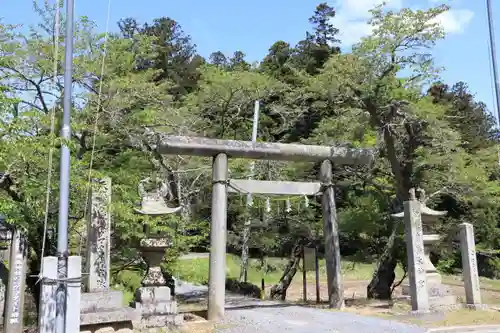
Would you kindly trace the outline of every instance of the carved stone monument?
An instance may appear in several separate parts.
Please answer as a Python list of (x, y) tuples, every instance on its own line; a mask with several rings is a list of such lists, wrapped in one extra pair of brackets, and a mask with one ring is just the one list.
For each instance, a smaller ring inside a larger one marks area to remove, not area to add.
[[(451, 289), (447, 286), (442, 284), (442, 278), (433, 264), (430, 259), (430, 254), (433, 247), (440, 240), (440, 236), (437, 234), (431, 233), (430, 228), (431, 224), (435, 222), (441, 217), (445, 216), (448, 212), (444, 211), (436, 211), (431, 209), (425, 205), (425, 193), (423, 190), (419, 190), (420, 194), (419, 200), (414, 203), (419, 206), (420, 215), (422, 225), (424, 250), (423, 263), (423, 268), (425, 273), (428, 297), (430, 308), (433, 309), (452, 306), (456, 304), (456, 297), (452, 294)], [(411, 296), (411, 288), (407, 283), (402, 286), (403, 295), (407, 296)], [(393, 217), (404, 218), (406, 213), (406, 212), (401, 212), (403, 213), (394, 214)]]
[(473, 225), (468, 223), (462, 223), (460, 226), (460, 239), (462, 260), (464, 285), (466, 297), (466, 306), (475, 309), (480, 309), (485, 306), (481, 303), (481, 294), (478, 270), (474, 236)]
[(5, 308), (4, 326), (5, 332), (19, 333), (23, 332), (25, 286), (27, 257), (28, 249), (26, 240), (21, 231), (17, 229), (12, 229), (12, 239), (10, 248), (9, 271), (9, 276), (7, 288)]
[[(141, 314), (141, 320), (137, 327), (145, 329), (149, 328), (181, 326), (183, 322), (183, 315), (178, 314), (176, 301), (172, 299), (171, 292), (160, 266), (164, 258), (165, 250), (172, 245), (170, 240), (159, 234), (151, 234), (146, 230), (147, 238), (141, 240), (139, 246), (142, 256), (148, 267), (147, 272), (141, 283), (142, 287), (138, 288), (136, 292), (135, 307)], [(160, 216), (180, 212), (182, 207), (171, 208), (167, 206), (164, 199), (165, 193), (165, 183), (158, 189), (148, 193), (144, 190), (144, 183), (150, 180), (145, 179), (139, 185), (139, 193), (142, 197), (140, 209), (136, 209), (136, 212), (143, 215), (156, 216)]]
[(421, 206), (420, 202), (416, 200), (414, 188), (410, 192), (410, 200), (404, 202), (404, 211), (403, 213), (405, 229), (405, 237), (407, 249), (409, 280), (409, 294), (411, 299), (412, 311), (417, 312), (429, 312), (429, 299), (427, 291), (427, 282), (425, 273), (423, 231), (421, 217)]
[(88, 274), (84, 284), (86, 292), (81, 295), (81, 325), (83, 330), (87, 329), (91, 330), (95, 326), (107, 325), (112, 326), (118, 324), (122, 327), (126, 322), (130, 326), (139, 321), (139, 313), (133, 308), (123, 306), (123, 295), (121, 291), (110, 290), (110, 252), (111, 216), (110, 212), (111, 194), (111, 178), (106, 178), (94, 181), (89, 197), (88, 210), (87, 216), (88, 220), (86, 259), (86, 270)]
[(85, 288), (87, 292), (92, 292), (107, 291), (110, 286), (110, 249), (111, 215), (109, 209), (111, 202), (111, 179), (107, 177), (102, 179), (94, 179), (88, 200), (87, 225), (86, 271), (89, 274), (85, 280)]
[(4, 309), (6, 297), (6, 287), (8, 283), (9, 272), (4, 262), (8, 261), (9, 257), (11, 240), (12, 240), (12, 233), (10, 228), (5, 223), (5, 217), (0, 214), (0, 321), (3, 322)]

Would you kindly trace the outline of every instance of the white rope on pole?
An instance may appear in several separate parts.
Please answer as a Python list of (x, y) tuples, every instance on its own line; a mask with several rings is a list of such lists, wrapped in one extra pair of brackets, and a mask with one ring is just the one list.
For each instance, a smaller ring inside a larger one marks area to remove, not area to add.
[[(88, 184), (87, 185), (85, 197), (84, 216), (84, 220), (86, 219), (89, 202), (89, 197), (90, 193), (92, 172), (95, 152), (96, 141), (98, 125), (99, 114), (102, 104), (102, 96), (103, 80), (107, 50), (108, 41), (109, 33), (109, 28), (111, 9), (111, 0), (108, 0), (106, 27), (103, 48), (103, 52), (101, 60), (100, 76), (98, 92), (97, 107), (93, 129), (93, 135), (91, 153), (89, 165), (88, 180), (87, 178)], [(80, 237), (79, 251), (79, 255), (81, 255), (83, 237)]]

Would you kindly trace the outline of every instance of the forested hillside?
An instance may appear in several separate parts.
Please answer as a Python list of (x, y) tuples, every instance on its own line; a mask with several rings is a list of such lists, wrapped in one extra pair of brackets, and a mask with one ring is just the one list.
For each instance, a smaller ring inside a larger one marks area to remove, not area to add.
[[(368, 168), (335, 168), (336, 197), (341, 235), (341, 254), (367, 262), (379, 262), (368, 290), (369, 297), (389, 298), (396, 266), (406, 263), (401, 222), (391, 218), (389, 214), (400, 212), (411, 188), (425, 189), (430, 207), (450, 211), (447, 217), (432, 227), (445, 237), (433, 256), (439, 268), (448, 273), (461, 266), (455, 236), (459, 222), (474, 223), (481, 275), (497, 278), (500, 274), (499, 242), (500, 191), (498, 157), (498, 133), (492, 116), (481, 101), (477, 101), (465, 82), (442, 82), (433, 60), (432, 47), (446, 36), (434, 18), (448, 9), (444, 5), (423, 12), (406, 9), (395, 12), (379, 7), (372, 10), (373, 33), (354, 46), (351, 52), (341, 52), (338, 31), (334, 24), (335, 8), (320, 3), (309, 20), (310, 28), (296, 45), (280, 40), (269, 46), (269, 52), (259, 63), (247, 63), (243, 49), (228, 55), (216, 50), (207, 58), (200, 56), (183, 24), (167, 16), (143, 23), (131, 18), (118, 21), (119, 32), (107, 36), (86, 16), (78, 20), (75, 33), (74, 105), (72, 114), (70, 247), (73, 254), (82, 253), (89, 178), (111, 176), (113, 183), (113, 277), (118, 285), (127, 283), (121, 269), (144, 269), (135, 248), (145, 223), (171, 235), (175, 244), (168, 252), (166, 270), (170, 269), (178, 256), (192, 248), (206, 248), (209, 244), (211, 164), (209, 159), (158, 155), (155, 150), (155, 133), (250, 140), (254, 103), (260, 101), (259, 141), (375, 148), (377, 162)], [(41, 23), (27, 32), (14, 24), (22, 22), (0, 22), (0, 213), (27, 232), (30, 248), (30, 273), (38, 274), (45, 232), (44, 255), (55, 254), (58, 205), (59, 151), (59, 123), (62, 113), (64, 44), (63, 29), (56, 45), (54, 35), (54, 7), (37, 8)], [(250, 244), (254, 256), (291, 256), (297, 246), (322, 242), (322, 220), (317, 198), (284, 198), (272, 198), (268, 210), (265, 197), (255, 197), (252, 211), (245, 211), (245, 196), (231, 195), (228, 216), (230, 250), (239, 254), (245, 219), (266, 220), (251, 231)], [(133, 212), (140, 199), (136, 186), (147, 177), (168, 184), (167, 205), (185, 207), (182, 216), (149, 220)], [(308, 163), (256, 162), (255, 178), (274, 180), (316, 180), (319, 166)], [(231, 178), (247, 178), (248, 160), (230, 160)], [(50, 198), (46, 209), (47, 172), (51, 169)], [(28, 283), (36, 290), (35, 277)], [(49, 226), (44, 232), (45, 218)]]

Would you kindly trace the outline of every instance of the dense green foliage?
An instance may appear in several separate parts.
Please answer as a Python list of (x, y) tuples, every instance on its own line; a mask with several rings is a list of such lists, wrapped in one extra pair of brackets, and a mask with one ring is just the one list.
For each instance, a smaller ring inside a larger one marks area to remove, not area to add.
[[(460, 266), (454, 239), (457, 224), (466, 221), (475, 224), (482, 275), (500, 276), (500, 260), (495, 249), (500, 245), (499, 212), (500, 172), (497, 161), (497, 131), (485, 105), (475, 99), (464, 82), (449, 86), (441, 82), (429, 50), (445, 36), (434, 18), (448, 9), (442, 6), (425, 11), (402, 10), (396, 13), (379, 7), (372, 10), (372, 34), (362, 39), (349, 54), (340, 52), (337, 29), (331, 24), (336, 10), (320, 3), (310, 20), (312, 28), (295, 47), (284, 41), (276, 41), (258, 65), (249, 64), (240, 50), (229, 56), (217, 50), (206, 59), (197, 54), (190, 37), (173, 18), (164, 17), (144, 24), (130, 18), (119, 22), (120, 33), (105, 37), (86, 16), (79, 19), (76, 28), (72, 140), (68, 143), (72, 153), (71, 186), (71, 253), (79, 253), (84, 242), (85, 203), (90, 177), (111, 176), (113, 181), (113, 274), (118, 284), (135, 285), (139, 282), (121, 271), (142, 269), (134, 246), (144, 234), (142, 224), (156, 226), (176, 240), (165, 268), (173, 269), (176, 256), (192, 247), (206, 247), (210, 210), (210, 160), (199, 158), (157, 155), (153, 135), (162, 133), (246, 140), (250, 139), (254, 101), (260, 99), (261, 111), (258, 139), (273, 142), (295, 142), (375, 148), (378, 155), (374, 166), (361, 168), (335, 167), (337, 206), (341, 231), (341, 253), (379, 263), (368, 294), (384, 298), (394, 281), (394, 267), (405, 262), (401, 225), (388, 214), (400, 211), (411, 187), (419, 187), (431, 194), (429, 206), (450, 211), (449, 216), (432, 227), (446, 237), (434, 254), (440, 268), (450, 271)], [(22, 34), (16, 26), (0, 23), (0, 210), (12, 223), (26, 230), (31, 248), (30, 267), (34, 275), (39, 267), (44, 229), (47, 170), (52, 170), (45, 254), (54, 254), (58, 202), (59, 152), (58, 123), (62, 113), (64, 37), (59, 42), (57, 59), (54, 37), (54, 7), (38, 8), (41, 24)], [(299, 241), (322, 243), (322, 221), (316, 198), (310, 197), (308, 207), (302, 197), (290, 198), (291, 210), (286, 208), (286, 198), (273, 199), (268, 212), (264, 197), (255, 197), (252, 211), (246, 213), (244, 195), (231, 195), (228, 211), (229, 238), (232, 251), (240, 250), (242, 223), (249, 217), (254, 220), (250, 242), (257, 256), (287, 255)], [(167, 204), (186, 206), (181, 217), (146, 220), (132, 211), (140, 199), (136, 185), (148, 176), (168, 185)], [(256, 164), (255, 176), (264, 180), (309, 180), (317, 178), (318, 164), (268, 162)], [(248, 177), (248, 161), (230, 160), (231, 178)], [(51, 115), (55, 115), (55, 134), (51, 134)], [(49, 151), (55, 154), (49, 165)]]

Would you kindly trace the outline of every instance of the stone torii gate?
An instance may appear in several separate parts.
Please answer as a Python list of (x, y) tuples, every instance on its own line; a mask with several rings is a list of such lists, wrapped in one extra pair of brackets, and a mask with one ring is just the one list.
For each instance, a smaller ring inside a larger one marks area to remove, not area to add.
[(372, 150), (368, 149), (356, 149), (341, 147), (255, 142), (213, 139), (200, 137), (170, 136), (158, 136), (157, 150), (160, 154), (171, 155), (181, 155), (213, 157), (212, 176), (212, 199), (210, 241), (211, 246), (210, 251), (208, 310), (208, 320), (215, 320), (224, 316), (225, 294), (227, 228), (228, 158), (245, 158), (261, 160), (266, 160), (322, 162), (320, 179), (323, 197), (322, 202), (324, 218), (325, 253), (330, 304), (337, 308), (343, 305), (343, 300), (340, 270), (340, 254), (336, 249), (339, 243), (336, 211), (332, 181), (332, 165), (355, 165), (372, 164), (374, 157)]

